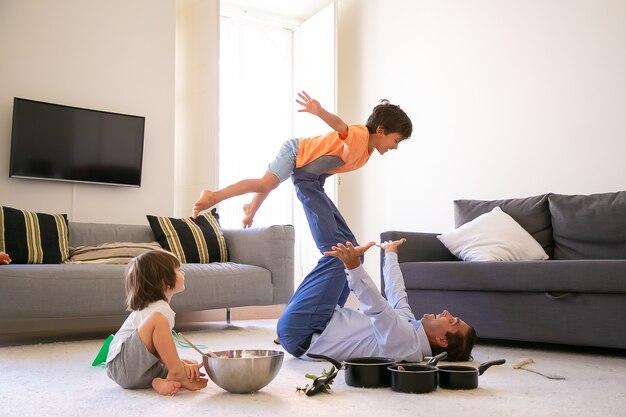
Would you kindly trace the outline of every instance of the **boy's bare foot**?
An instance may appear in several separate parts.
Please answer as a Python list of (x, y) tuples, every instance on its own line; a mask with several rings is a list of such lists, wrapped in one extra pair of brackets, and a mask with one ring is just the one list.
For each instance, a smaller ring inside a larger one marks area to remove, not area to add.
[(401, 245), (406, 242), (406, 238), (404, 238), (394, 241), (387, 241), (380, 243), (382, 244), (375, 245), (386, 251), (384, 252), (392, 252), (397, 253), (397, 248)]
[(252, 226), (253, 220), (255, 213), (252, 208), (251, 204), (244, 204), (243, 207), (244, 216), (242, 220), (242, 224), (244, 229), (249, 228)]
[(152, 388), (156, 391), (161, 395), (173, 396), (177, 394), (181, 386), (180, 382), (175, 381), (171, 381), (160, 378), (155, 378), (152, 382)]
[(193, 218), (196, 218), (201, 211), (211, 208), (219, 202), (214, 196), (214, 192), (207, 190), (203, 190), (200, 196), (194, 205), (193, 210)]

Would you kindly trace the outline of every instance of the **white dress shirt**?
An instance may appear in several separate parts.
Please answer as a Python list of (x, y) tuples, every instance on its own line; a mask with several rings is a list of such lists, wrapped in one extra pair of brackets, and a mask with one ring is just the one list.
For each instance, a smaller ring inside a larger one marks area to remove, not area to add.
[[(325, 355), (340, 361), (356, 357), (383, 357), (412, 362), (421, 362), (425, 356), (431, 356), (432, 352), (425, 332), (420, 321), (416, 320), (408, 304), (403, 277), (398, 262), (397, 253), (389, 252), (385, 254), (384, 274), (386, 301), (362, 265), (352, 270), (346, 270), (348, 284), (360, 303), (360, 310), (337, 307), (323, 332), (313, 335), (308, 352)], [(306, 353), (300, 358), (308, 359)]]

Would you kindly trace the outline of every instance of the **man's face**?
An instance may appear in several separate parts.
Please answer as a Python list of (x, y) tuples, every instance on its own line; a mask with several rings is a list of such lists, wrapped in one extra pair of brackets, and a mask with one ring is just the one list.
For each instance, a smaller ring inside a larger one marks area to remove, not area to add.
[(421, 322), (428, 337), (431, 342), (434, 341), (439, 345), (442, 338), (445, 338), (446, 333), (456, 333), (460, 330), (465, 336), (469, 330), (470, 326), (462, 320), (457, 317), (454, 317), (448, 310), (443, 310), (443, 312), (436, 314), (425, 314), (422, 318)]

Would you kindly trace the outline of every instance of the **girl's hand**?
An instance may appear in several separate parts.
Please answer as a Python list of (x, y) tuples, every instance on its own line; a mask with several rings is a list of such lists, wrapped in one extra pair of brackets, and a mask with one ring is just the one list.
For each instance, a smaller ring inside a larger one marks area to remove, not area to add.
[(312, 99), (305, 91), (301, 91), (303, 92), (297, 94), (301, 100), (296, 99), (296, 102), (304, 107), (297, 112), (307, 112), (314, 115), (318, 116), (322, 113), (322, 108), (320, 104), (316, 99)]
[(199, 371), (203, 364), (200, 364), (195, 361), (188, 359), (181, 360), (187, 377), (190, 382), (199, 381), (201, 376), (205, 375)]

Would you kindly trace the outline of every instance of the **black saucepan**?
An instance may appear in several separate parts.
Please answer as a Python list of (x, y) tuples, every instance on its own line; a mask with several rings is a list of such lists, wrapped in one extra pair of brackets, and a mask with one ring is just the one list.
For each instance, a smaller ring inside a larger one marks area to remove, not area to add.
[(345, 374), (345, 378), (347, 385), (355, 387), (373, 388), (382, 387), (389, 387), (391, 383), (390, 373), (387, 368), (397, 362), (394, 359), (378, 357), (361, 357), (357, 358), (350, 358), (344, 361)]
[[(389, 387), (392, 383), (392, 372), (389, 367), (398, 364), (395, 360), (390, 358), (374, 357), (364, 357), (350, 358), (344, 361), (343, 364), (336, 360), (323, 355), (308, 353), (307, 355), (312, 358), (325, 360), (331, 363), (338, 369), (343, 368), (345, 371), (345, 380), (347, 385), (355, 387), (373, 388), (384, 387)], [(430, 362), (431, 366), (435, 364), (447, 355), (443, 353), (432, 358)]]
[(394, 359), (377, 357), (364, 357), (350, 358), (342, 363), (332, 358), (319, 354), (309, 353), (306, 355), (312, 358), (325, 360), (331, 363), (338, 369), (345, 368), (345, 380), (347, 385), (355, 387), (375, 388), (380, 387), (386, 387), (390, 386), (390, 376), (387, 367), (396, 363)]
[(431, 359), (425, 364), (421, 364), (403, 363), (390, 366), (387, 368), (391, 373), (391, 387), (393, 391), (408, 393), (427, 393), (436, 390), (438, 381), (437, 374), (439, 369), (436, 365), (438, 361), (447, 358), (447, 352), (442, 352)]
[(500, 365), (505, 363), (505, 359), (501, 359), (483, 363), (477, 367), (454, 365), (438, 366), (438, 379), (439, 387), (447, 389), (474, 389), (478, 387), (478, 377), (484, 373), (488, 368), (494, 365)]

